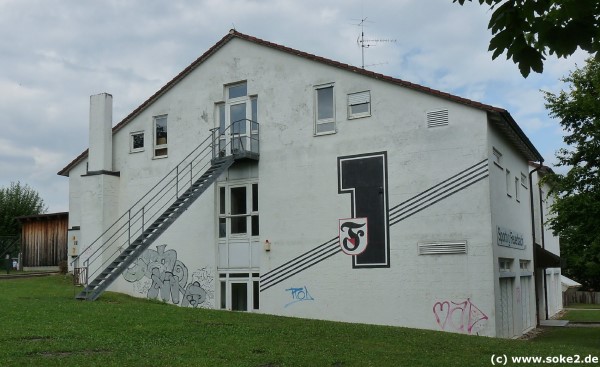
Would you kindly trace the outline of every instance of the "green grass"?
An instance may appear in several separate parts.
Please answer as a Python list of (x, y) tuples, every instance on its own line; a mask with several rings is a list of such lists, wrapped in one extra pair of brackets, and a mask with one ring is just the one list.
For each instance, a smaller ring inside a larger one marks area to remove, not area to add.
[(565, 308), (584, 309), (600, 309), (600, 304), (572, 304), (565, 307)]
[(280, 366), (475, 366), (490, 365), (491, 354), (505, 354), (509, 356), (551, 356), (561, 354), (600, 355), (600, 328), (553, 330), (533, 340), (507, 340), (414, 329), (330, 322), (245, 313), (183, 308), (108, 292), (95, 302), (75, 301), (70, 279), (60, 275), (28, 279), (0, 280), (0, 366)]
[(567, 320), (571, 322), (596, 322), (600, 323), (600, 309), (595, 310), (568, 310), (562, 317), (562, 319)]

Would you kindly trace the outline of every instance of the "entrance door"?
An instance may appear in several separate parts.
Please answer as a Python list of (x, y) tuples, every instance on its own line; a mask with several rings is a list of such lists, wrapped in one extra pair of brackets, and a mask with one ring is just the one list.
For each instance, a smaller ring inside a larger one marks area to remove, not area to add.
[(249, 152), (258, 153), (259, 146), (258, 135), (259, 131), (257, 108), (257, 96), (247, 96), (247, 87), (246, 83), (241, 83), (226, 87), (226, 100), (217, 104), (217, 111), (219, 138), (218, 156), (224, 156), (232, 153), (245, 152)]
[(513, 278), (509, 277), (499, 278), (500, 292), (500, 326), (499, 324), (501, 337), (506, 337), (510, 338), (514, 335), (513, 312)]
[(233, 153), (246, 150), (251, 150), (247, 146), (248, 129), (247, 128), (247, 102), (241, 102), (239, 103), (231, 104), (229, 110), (229, 126), (231, 126), (231, 149)]
[(220, 308), (233, 311), (249, 311), (258, 310), (259, 306), (259, 273), (220, 273)]

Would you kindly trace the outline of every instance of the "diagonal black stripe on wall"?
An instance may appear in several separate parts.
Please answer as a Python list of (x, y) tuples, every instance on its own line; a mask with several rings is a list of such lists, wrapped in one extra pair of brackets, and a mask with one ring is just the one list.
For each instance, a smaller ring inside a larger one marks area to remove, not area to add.
[(261, 277), (261, 285), (266, 284), (280, 277), (284, 273), (290, 272), (308, 262), (320, 257), (324, 253), (329, 252), (333, 248), (339, 248), (338, 243), (338, 237), (335, 237), (321, 245), (289, 261), (283, 264), (262, 276)]
[(451, 179), (449, 179), (427, 190), (427, 193), (421, 193), (414, 197), (395, 207), (390, 212), (390, 222), (394, 221), (400, 217), (404, 217), (408, 213), (414, 214), (429, 206), (431, 202), (437, 202), (440, 197), (446, 197), (448, 192), (454, 192), (458, 188), (465, 188), (462, 187), (475, 179), (484, 178), (488, 176), (487, 164), (484, 166), (478, 166)]
[[(489, 176), (488, 165), (488, 160), (485, 159), (453, 176), (399, 204), (389, 210), (390, 220), (390, 226), (394, 225), (411, 216), (439, 202), (488, 177)], [(297, 274), (327, 259), (336, 254), (341, 252), (338, 242), (338, 237), (335, 237), (322, 244), (266, 273), (260, 277), (260, 293)]]

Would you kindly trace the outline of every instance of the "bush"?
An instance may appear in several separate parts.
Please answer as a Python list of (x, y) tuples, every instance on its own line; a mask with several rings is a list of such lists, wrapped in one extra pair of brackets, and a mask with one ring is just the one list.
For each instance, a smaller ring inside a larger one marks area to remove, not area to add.
[(66, 260), (63, 260), (59, 262), (58, 267), (59, 265), (59, 270), (61, 274), (67, 274), (68, 270), (68, 264)]

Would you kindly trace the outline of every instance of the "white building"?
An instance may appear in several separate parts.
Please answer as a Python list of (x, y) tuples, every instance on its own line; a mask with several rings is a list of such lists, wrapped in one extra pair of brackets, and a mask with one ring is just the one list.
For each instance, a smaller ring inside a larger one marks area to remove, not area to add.
[[(533, 233), (541, 222), (531, 221), (529, 162), (543, 162), (542, 157), (506, 110), (420, 86), (230, 31), (226, 36), (113, 128), (111, 112), (112, 97), (107, 94), (92, 96), (90, 114), (90, 148), (58, 173), (70, 179), (70, 254), (77, 253), (72, 264), (83, 282), (89, 283), (79, 298), (95, 299), (105, 288), (139, 297), (157, 298), (182, 306), (237, 310), (302, 317), (412, 327), (502, 337), (515, 337), (536, 326), (536, 317), (545, 319), (545, 312), (536, 313), (536, 288), (541, 296), (543, 281), (532, 278), (545, 270), (534, 265)], [(540, 247), (546, 267), (555, 266), (556, 258)], [(545, 244), (559, 245), (545, 232)]]

